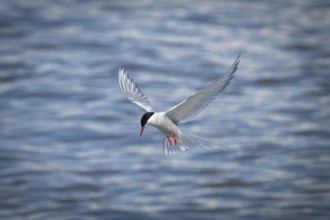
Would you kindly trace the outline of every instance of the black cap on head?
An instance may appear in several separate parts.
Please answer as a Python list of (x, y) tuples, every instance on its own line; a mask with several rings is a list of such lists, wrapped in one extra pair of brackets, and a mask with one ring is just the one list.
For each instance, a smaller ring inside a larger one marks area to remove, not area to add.
[(148, 112), (144, 114), (141, 119), (141, 127), (144, 127), (149, 119), (154, 113), (155, 112)]

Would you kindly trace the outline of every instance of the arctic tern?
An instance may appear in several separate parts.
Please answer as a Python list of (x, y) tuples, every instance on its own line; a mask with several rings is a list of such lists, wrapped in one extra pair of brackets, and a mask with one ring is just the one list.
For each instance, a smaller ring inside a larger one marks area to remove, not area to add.
[(118, 73), (119, 84), (122, 91), (130, 101), (138, 105), (147, 111), (142, 117), (140, 121), (141, 125), (140, 134), (141, 137), (146, 125), (150, 125), (156, 127), (165, 135), (163, 143), (163, 153), (165, 157), (165, 143), (166, 145), (168, 154), (174, 150), (184, 151), (188, 149), (197, 148), (209, 148), (214, 147), (219, 148), (217, 145), (189, 135), (184, 133), (179, 129), (178, 125), (192, 120), (210, 103), (223, 91), (233, 78), (238, 67), (240, 57), (240, 53), (228, 70), (212, 83), (165, 112), (157, 112), (152, 106), (148, 99), (140, 89), (137, 84), (128, 73), (125, 68), (121, 67)]

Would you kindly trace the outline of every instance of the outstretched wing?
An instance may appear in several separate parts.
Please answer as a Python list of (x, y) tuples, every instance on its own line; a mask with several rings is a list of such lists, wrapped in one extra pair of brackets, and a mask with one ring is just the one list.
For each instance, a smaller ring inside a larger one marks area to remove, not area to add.
[(121, 67), (119, 70), (118, 75), (119, 84), (122, 91), (130, 101), (138, 105), (143, 108), (147, 111), (150, 112), (154, 112), (154, 110), (150, 103), (148, 99), (139, 88), (132, 78), (125, 69), (126, 68)]
[(195, 118), (200, 112), (206, 108), (208, 104), (214, 100), (226, 87), (230, 83), (231, 79), (235, 76), (235, 73), (238, 67), (239, 62), (240, 54), (239, 54), (235, 61), (228, 70), (215, 81), (205, 88), (196, 93), (177, 105), (168, 110), (166, 114), (173, 122), (177, 124), (186, 122), (191, 120)]

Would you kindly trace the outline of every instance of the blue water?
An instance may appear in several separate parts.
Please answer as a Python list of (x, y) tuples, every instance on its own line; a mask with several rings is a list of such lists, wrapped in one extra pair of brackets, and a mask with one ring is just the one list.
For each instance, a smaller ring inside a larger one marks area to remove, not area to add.
[[(329, 1), (296, 1), (195, 1), (191, 0), (179, 1), (101, 1), (5, 0), (0, 2), (0, 219), (188, 219), (328, 219), (330, 215), (330, 54)], [(162, 156), (163, 134), (151, 127), (146, 128), (143, 136), (139, 137), (140, 117), (145, 111), (128, 101), (118, 88), (117, 73), (120, 66), (125, 66), (157, 109), (166, 110), (210, 83), (229, 67), (241, 50), (242, 54), (237, 75), (221, 96), (208, 107), (198, 120), (181, 126), (183, 131), (218, 144), (227, 150), (188, 151), (166, 158)]]

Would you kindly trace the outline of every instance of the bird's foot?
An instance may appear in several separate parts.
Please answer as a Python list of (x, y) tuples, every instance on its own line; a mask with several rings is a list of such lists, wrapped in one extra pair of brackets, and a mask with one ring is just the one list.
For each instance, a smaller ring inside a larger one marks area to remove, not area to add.
[(167, 138), (171, 146), (173, 145), (173, 143), (169, 137), (168, 135)]
[(174, 132), (173, 136), (175, 145), (177, 144), (176, 134)]

